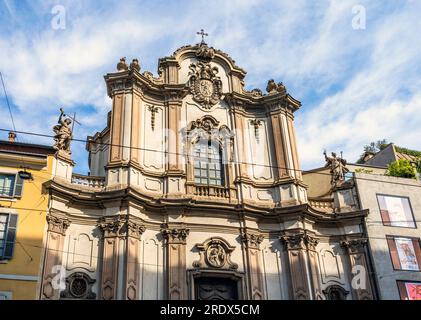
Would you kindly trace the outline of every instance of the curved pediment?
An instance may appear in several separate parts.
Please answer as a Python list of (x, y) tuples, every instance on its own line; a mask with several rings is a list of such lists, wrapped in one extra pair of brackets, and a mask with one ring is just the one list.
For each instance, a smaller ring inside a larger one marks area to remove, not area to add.
[[(220, 64), (225, 68), (231, 71), (237, 72), (242, 75), (243, 79), (246, 74), (246, 71), (236, 65), (234, 60), (226, 53), (220, 50), (208, 46), (205, 42), (203, 42), (193, 45), (189, 45), (183, 46), (177, 49), (169, 58), (175, 59), (179, 63), (188, 58), (196, 58), (196, 59), (209, 62), (212, 61), (218, 64)], [(160, 60), (160, 63), (165, 61), (166, 58)]]

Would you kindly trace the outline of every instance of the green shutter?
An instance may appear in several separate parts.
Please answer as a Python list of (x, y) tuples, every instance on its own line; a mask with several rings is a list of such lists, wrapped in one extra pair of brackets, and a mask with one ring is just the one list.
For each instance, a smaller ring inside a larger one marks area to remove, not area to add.
[(23, 186), (24, 180), (22, 180), (18, 173), (16, 176), (15, 185), (15, 189), (14, 196), (17, 197), (21, 197), (22, 195), (23, 190)]
[(16, 236), (16, 232), (18, 216), (17, 214), (10, 214), (9, 216), (7, 228), (5, 247), (3, 258), (10, 259), (13, 257), (13, 253), (15, 244)]

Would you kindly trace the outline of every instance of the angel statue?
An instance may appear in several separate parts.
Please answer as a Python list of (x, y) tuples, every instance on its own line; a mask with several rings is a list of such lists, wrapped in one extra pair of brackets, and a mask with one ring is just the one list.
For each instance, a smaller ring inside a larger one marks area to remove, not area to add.
[(350, 171), (349, 170), (346, 166), (347, 164), (346, 160), (341, 157), (338, 157), (336, 153), (334, 152), (331, 153), (332, 157), (328, 157), (326, 153), (326, 151), (324, 151), (325, 161), (326, 159), (326, 164), (325, 166), (330, 168), (331, 180), (331, 182), (332, 188), (340, 186), (345, 180), (345, 174)]
[(63, 151), (69, 155), (71, 154), (70, 147), (70, 143), (72, 139), (72, 130), (71, 126), (72, 122), (71, 118), (67, 116), (64, 112), (63, 108), (59, 108), (61, 113), (58, 120), (58, 124), (53, 127), (53, 130), (55, 134), (54, 139), (55, 141), (54, 148), (59, 151)]

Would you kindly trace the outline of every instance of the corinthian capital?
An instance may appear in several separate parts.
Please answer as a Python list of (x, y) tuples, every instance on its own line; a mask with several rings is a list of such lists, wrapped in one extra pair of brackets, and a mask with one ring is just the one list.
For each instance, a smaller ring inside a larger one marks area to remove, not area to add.
[(104, 233), (104, 237), (110, 237), (117, 236), (121, 235), (121, 234), (123, 230), (122, 229), (125, 223), (125, 218), (121, 216), (115, 216), (117, 217), (107, 218), (102, 218), (97, 225)]
[(307, 233), (296, 233), (298, 234), (286, 235), (281, 235), (280, 240), (285, 244), (287, 249), (290, 250), (305, 249), (307, 248), (311, 250), (314, 250), (319, 242), (319, 241), (316, 237), (308, 235)]
[(350, 239), (341, 241), (341, 246), (348, 250), (349, 253), (356, 253), (363, 252), (365, 247), (367, 243), (367, 239), (361, 238), (357, 239)]
[(259, 246), (262, 241), (263, 241), (264, 237), (264, 236), (260, 234), (248, 233), (245, 232), (241, 234), (241, 238), (244, 244), (250, 248), (260, 249), (259, 248)]
[(298, 233), (300, 234), (288, 235), (282, 235), (280, 238), (280, 239), (285, 245), (288, 250), (294, 250), (301, 249), (305, 249), (304, 238), (304, 234), (302, 233)]
[(127, 220), (127, 235), (135, 238), (139, 239), (146, 229), (145, 226), (135, 222), (129, 220), (128, 222)]
[(48, 231), (58, 233), (64, 235), (65, 235), (67, 229), (70, 225), (70, 220), (66, 218), (59, 217), (51, 215), (48, 215), (46, 218), (48, 225)]
[(166, 224), (162, 224), (161, 227), (161, 233), (165, 241), (173, 243), (185, 243), (190, 230), (186, 228), (171, 228)]

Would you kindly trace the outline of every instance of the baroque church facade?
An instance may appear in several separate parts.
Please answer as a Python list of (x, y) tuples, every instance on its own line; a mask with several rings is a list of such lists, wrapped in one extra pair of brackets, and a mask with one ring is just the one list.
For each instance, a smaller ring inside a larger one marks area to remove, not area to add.
[[(74, 174), (69, 144), (65, 141), (71, 134), (68, 129), (70, 122), (62, 120), (56, 129), (57, 141), (53, 178), (44, 185), (49, 194), (48, 225), (44, 242), (45, 248), (39, 294), (40, 299), (265, 299), (375, 299), (375, 290), (369, 276), (371, 269), (363, 224), (367, 212), (358, 208), (350, 185), (333, 186), (330, 194), (334, 209), (323, 208), (323, 199), (309, 199), (301, 171), (294, 128), (294, 116), (302, 104), (289, 94), (283, 84), (269, 80), (266, 94), (258, 89), (246, 91), (244, 80), (246, 73), (225, 53), (209, 46), (202, 40), (200, 44), (181, 47), (170, 56), (158, 60), (158, 77), (147, 71), (141, 72), (139, 61), (135, 59), (128, 65), (123, 57), (118, 64), (116, 71), (105, 75), (106, 88), (113, 105), (105, 129), (88, 138), (86, 146), (89, 153), (90, 176)], [(360, 277), (361, 287), (353, 284), (355, 275)], [(62, 285), (57, 285), (57, 275), (62, 278)]]

